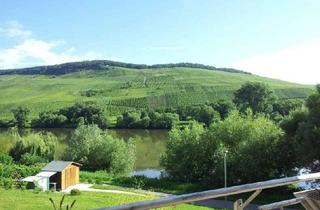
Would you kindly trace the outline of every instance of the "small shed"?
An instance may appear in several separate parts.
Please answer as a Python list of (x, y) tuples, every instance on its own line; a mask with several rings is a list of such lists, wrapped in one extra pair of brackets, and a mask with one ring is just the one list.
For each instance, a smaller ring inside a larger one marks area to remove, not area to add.
[(43, 168), (41, 172), (34, 176), (30, 176), (23, 179), (21, 180), (23, 181), (35, 183), (41, 188), (44, 190), (48, 190), (52, 188), (59, 190), (63, 190), (72, 185), (79, 183), (79, 178), (80, 168), (81, 164), (75, 162), (69, 161), (52, 161)]

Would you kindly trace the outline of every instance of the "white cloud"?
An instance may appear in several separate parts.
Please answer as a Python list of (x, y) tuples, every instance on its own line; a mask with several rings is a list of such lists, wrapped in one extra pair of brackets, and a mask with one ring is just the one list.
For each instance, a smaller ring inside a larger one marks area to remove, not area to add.
[(232, 65), (233, 68), (241, 69), (263, 76), (280, 79), (293, 82), (307, 84), (313, 84), (320, 83), (320, 40), (316, 40), (314, 41), (294, 46), (289, 48), (274, 52), (260, 55), (250, 58), (243, 60)]
[(1, 34), (10, 38), (14, 38), (18, 39), (18, 43), (8, 48), (0, 49), (0, 69), (13, 68), (23, 67), (37, 65), (49, 65), (75, 61), (88, 60), (98, 59), (102, 57), (95, 52), (89, 51), (85, 53), (80, 55), (75, 53), (75, 47), (70, 47), (65, 49), (66, 41), (47, 41), (33, 38), (32, 31), (24, 30), (22, 25), (15, 21), (13, 21), (6, 24), (6, 27), (0, 29)]
[(10, 21), (5, 24), (5, 27), (1, 28), (0, 27), (0, 32), (4, 34), (5, 36), (10, 37), (15, 37), (26, 38), (31, 36), (32, 34), (32, 32), (28, 30), (25, 30), (21, 24), (19, 22), (15, 21)]

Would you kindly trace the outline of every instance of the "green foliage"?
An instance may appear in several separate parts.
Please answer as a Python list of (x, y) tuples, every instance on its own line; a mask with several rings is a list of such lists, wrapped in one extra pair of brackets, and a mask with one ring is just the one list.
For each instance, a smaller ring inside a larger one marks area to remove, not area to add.
[(230, 112), (236, 109), (235, 104), (231, 101), (227, 101), (221, 100), (223, 101), (220, 101), (210, 104), (214, 109), (215, 110), (218, 112), (219, 112), (221, 118), (223, 119), (227, 117)]
[(169, 113), (161, 112), (162, 113), (156, 112), (151, 112), (149, 113), (150, 121), (150, 127), (153, 128), (160, 128), (169, 129), (173, 127), (179, 120), (179, 116), (177, 114), (173, 113)]
[(320, 92), (320, 84), (317, 84), (316, 86), (316, 90), (319, 94)]
[(203, 138), (203, 134), (205, 133), (205, 129), (199, 124), (194, 122), (182, 130), (174, 129), (170, 132), (170, 138), (167, 144), (167, 151), (161, 162), (162, 166), (166, 169), (166, 173), (173, 179), (188, 182), (203, 182), (208, 181), (208, 178), (212, 179), (213, 176), (218, 178), (216, 181), (222, 181), (218, 177), (216, 173), (218, 167), (220, 167), (220, 163), (223, 158), (224, 148), (219, 141), (208, 141), (212, 139)]
[(273, 111), (278, 113), (283, 116), (289, 115), (290, 112), (297, 109), (302, 107), (304, 103), (304, 101), (300, 99), (289, 99), (285, 100), (280, 100), (276, 102), (273, 106)]
[(70, 193), (72, 196), (76, 196), (81, 194), (81, 191), (78, 189), (72, 189), (70, 192)]
[(30, 112), (30, 110), (26, 107), (21, 107), (21, 106), (15, 109), (12, 109), (12, 114), (13, 112), (14, 117), (17, 127), (21, 128), (26, 127), (27, 127), (28, 123), (28, 116)]
[(78, 162), (82, 164), (84, 169), (93, 170), (105, 170), (111, 173), (120, 174), (128, 174), (132, 171), (135, 159), (135, 145), (131, 140), (127, 143), (121, 139), (117, 139), (110, 136), (105, 133), (96, 125), (81, 125), (75, 130), (74, 134), (70, 140), (69, 145), (68, 153), (71, 159)]
[[(49, 198), (50, 203), (52, 204), (53, 210), (62, 210), (64, 206), (65, 195), (63, 195), (59, 203), (59, 206), (56, 205), (52, 198)], [(72, 210), (72, 209), (74, 206), (76, 202), (76, 200), (73, 200), (71, 204), (69, 205), (68, 203), (66, 206), (66, 210)]]
[(87, 102), (85, 103), (76, 103), (69, 107), (63, 108), (58, 111), (52, 112), (54, 111), (48, 111), (40, 113), (38, 118), (32, 121), (32, 126), (35, 127), (51, 128), (68, 127), (75, 127), (80, 124), (97, 124), (101, 127), (107, 127), (102, 107), (95, 103), (91, 102)]
[(281, 127), (285, 130), (286, 134), (286, 138), (287, 144), (294, 145), (289, 152), (293, 154), (292, 157), (293, 161), (299, 166), (306, 167), (312, 167), (310, 168), (318, 167), (320, 158), (320, 151), (318, 148), (320, 136), (320, 96), (319, 85), (317, 85), (317, 92), (313, 94), (307, 99), (306, 104), (306, 109), (299, 109), (293, 112), (281, 122)]
[(280, 128), (271, 121), (262, 116), (253, 116), (249, 114), (242, 116), (235, 112), (233, 112), (225, 121), (215, 124), (211, 127), (209, 129), (204, 138), (212, 139), (211, 141), (221, 140), (228, 150), (228, 161), (229, 181), (234, 184), (237, 183), (245, 183), (274, 178), (282, 175), (279, 171), (283, 172), (277, 165), (279, 153), (278, 147), (282, 139), (282, 132)]
[(103, 93), (103, 90), (95, 89), (90, 89), (85, 91), (84, 91), (80, 93), (82, 96), (91, 97), (96, 96)]
[(107, 183), (111, 181), (114, 177), (114, 175), (106, 172), (107, 171), (94, 171), (96, 172), (84, 171), (82, 170), (80, 174), (80, 181), (83, 182), (88, 182), (88, 180), (94, 180), (93, 183), (97, 183), (97, 181), (98, 180), (99, 180), (98, 182), (105, 183)]
[[(97, 184), (93, 188), (100, 189), (110, 189), (117, 190), (134, 191), (134, 189), (127, 189), (130, 188), (141, 189), (158, 192), (163, 192), (173, 194), (177, 194), (188, 193), (208, 189), (208, 186), (201, 185), (198, 183), (188, 183), (180, 181), (174, 181), (166, 177), (156, 178), (150, 178), (143, 176), (122, 176), (110, 174), (105, 171), (99, 171), (91, 172), (82, 170), (80, 174), (80, 178), (81, 182), (86, 182), (91, 179), (91, 183)], [(98, 185), (100, 181), (104, 185)]]
[(2, 186), (7, 190), (12, 188), (13, 186), (13, 182), (11, 178), (1, 178), (1, 186)]
[(23, 186), (20, 180), (23, 176), (24, 177), (30, 176), (39, 173), (43, 165), (34, 165), (30, 166), (22, 165), (18, 165), (13, 163), (9, 164), (4, 163), (0, 163), (0, 187), (2, 186), (6, 188), (11, 188), (13, 187), (20, 188)]
[(14, 120), (0, 120), (0, 128), (5, 128), (14, 127), (15, 125), (15, 124)]
[(96, 124), (100, 126), (101, 127), (106, 127), (102, 108), (98, 105), (98, 104), (90, 102), (86, 102), (88, 103), (75, 103), (73, 106), (66, 108), (60, 110), (58, 113), (63, 115), (68, 119), (68, 123), (69, 123), (74, 126), (81, 124)]
[(248, 82), (244, 84), (243, 84), (240, 89), (237, 90), (234, 94), (234, 102), (238, 107), (241, 112), (245, 112), (248, 108), (252, 109), (253, 113), (271, 113), (273, 108), (272, 106), (276, 99), (276, 97), (273, 90), (271, 90), (269, 86), (263, 83), (252, 82)]
[(125, 112), (125, 113), (118, 117), (116, 127), (121, 128), (148, 128), (165, 129), (169, 129), (173, 127), (179, 120), (179, 116), (178, 115), (174, 113), (160, 112), (153, 112), (155, 111), (147, 112), (145, 111), (141, 112), (135, 111), (137, 112)]
[(66, 116), (55, 112), (46, 111), (48, 112), (42, 112), (39, 114), (39, 118), (32, 121), (32, 127), (36, 127), (51, 128), (57, 128), (66, 126), (68, 120)]
[(224, 152), (228, 149), (228, 160), (229, 182), (231, 184), (251, 182), (260, 180), (273, 178), (281, 175), (282, 170), (277, 167), (279, 145), (282, 138), (282, 131), (273, 122), (262, 116), (252, 116), (251, 114), (241, 115), (236, 112), (232, 112), (224, 121), (220, 121), (211, 125), (208, 129), (204, 129), (200, 125), (194, 124), (182, 130), (173, 129), (170, 134), (170, 139), (167, 145), (167, 150), (166, 154), (162, 160), (162, 164), (171, 178), (178, 180), (196, 182), (209, 183), (216, 185), (223, 182), (223, 160)]
[(7, 154), (4, 153), (0, 153), (0, 164), (10, 165), (13, 164), (13, 158)]
[(33, 154), (27, 153), (26, 153), (22, 155), (21, 158), (19, 162), (24, 165), (30, 166), (31, 165), (35, 165), (39, 163), (46, 163), (47, 161), (48, 160), (44, 158)]
[(220, 114), (216, 111), (210, 106), (204, 105), (200, 105), (196, 106), (186, 107), (186, 113), (187, 117), (186, 120), (191, 118), (192, 119), (203, 123), (207, 126), (209, 126), (211, 123), (216, 122), (220, 120)]
[(49, 133), (31, 133), (27, 135), (22, 137), (19, 135), (16, 136), (17, 138), (16, 142), (10, 151), (10, 156), (12, 156), (15, 161), (20, 161), (24, 155), (28, 153), (29, 155), (28, 155), (24, 157), (24, 160), (31, 160), (30, 154), (32, 156), (37, 156), (45, 160), (49, 161), (54, 159), (54, 155), (56, 147), (57, 139), (53, 134)]

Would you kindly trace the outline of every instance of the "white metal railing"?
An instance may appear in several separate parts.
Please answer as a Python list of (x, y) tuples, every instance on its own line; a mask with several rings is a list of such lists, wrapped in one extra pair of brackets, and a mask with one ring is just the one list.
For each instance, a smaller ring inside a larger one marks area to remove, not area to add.
[[(168, 206), (197, 201), (204, 200), (243, 193), (248, 192), (257, 191), (243, 204), (248, 205), (250, 201), (254, 199), (254, 197), (258, 195), (261, 190), (271, 188), (293, 184), (305, 181), (309, 181), (313, 180), (320, 179), (320, 173), (313, 173), (309, 174), (284, 178), (270, 180), (247, 184), (217, 189), (187, 194), (170, 196), (148, 201), (144, 201), (140, 202), (126, 204), (117, 206), (100, 208), (96, 210), (144, 210), (163, 207)], [(241, 201), (234, 209), (242, 209), (246, 206), (243, 206)]]

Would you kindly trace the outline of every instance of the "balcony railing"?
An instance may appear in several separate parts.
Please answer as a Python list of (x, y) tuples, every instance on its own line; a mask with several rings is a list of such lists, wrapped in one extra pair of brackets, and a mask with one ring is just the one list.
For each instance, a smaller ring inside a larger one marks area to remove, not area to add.
[(235, 202), (234, 207), (235, 210), (242, 210), (264, 189), (272, 188), (282, 186), (293, 184), (301, 182), (315, 180), (320, 178), (320, 173), (313, 173), (309, 174), (284, 178), (270, 180), (247, 184), (217, 189), (187, 194), (170, 196), (148, 201), (145, 201), (133, 203), (110, 207), (105, 207), (96, 210), (144, 210), (157, 208), (192, 202), (233, 195), (238, 194), (249, 192), (255, 192), (244, 202), (240, 199)]

